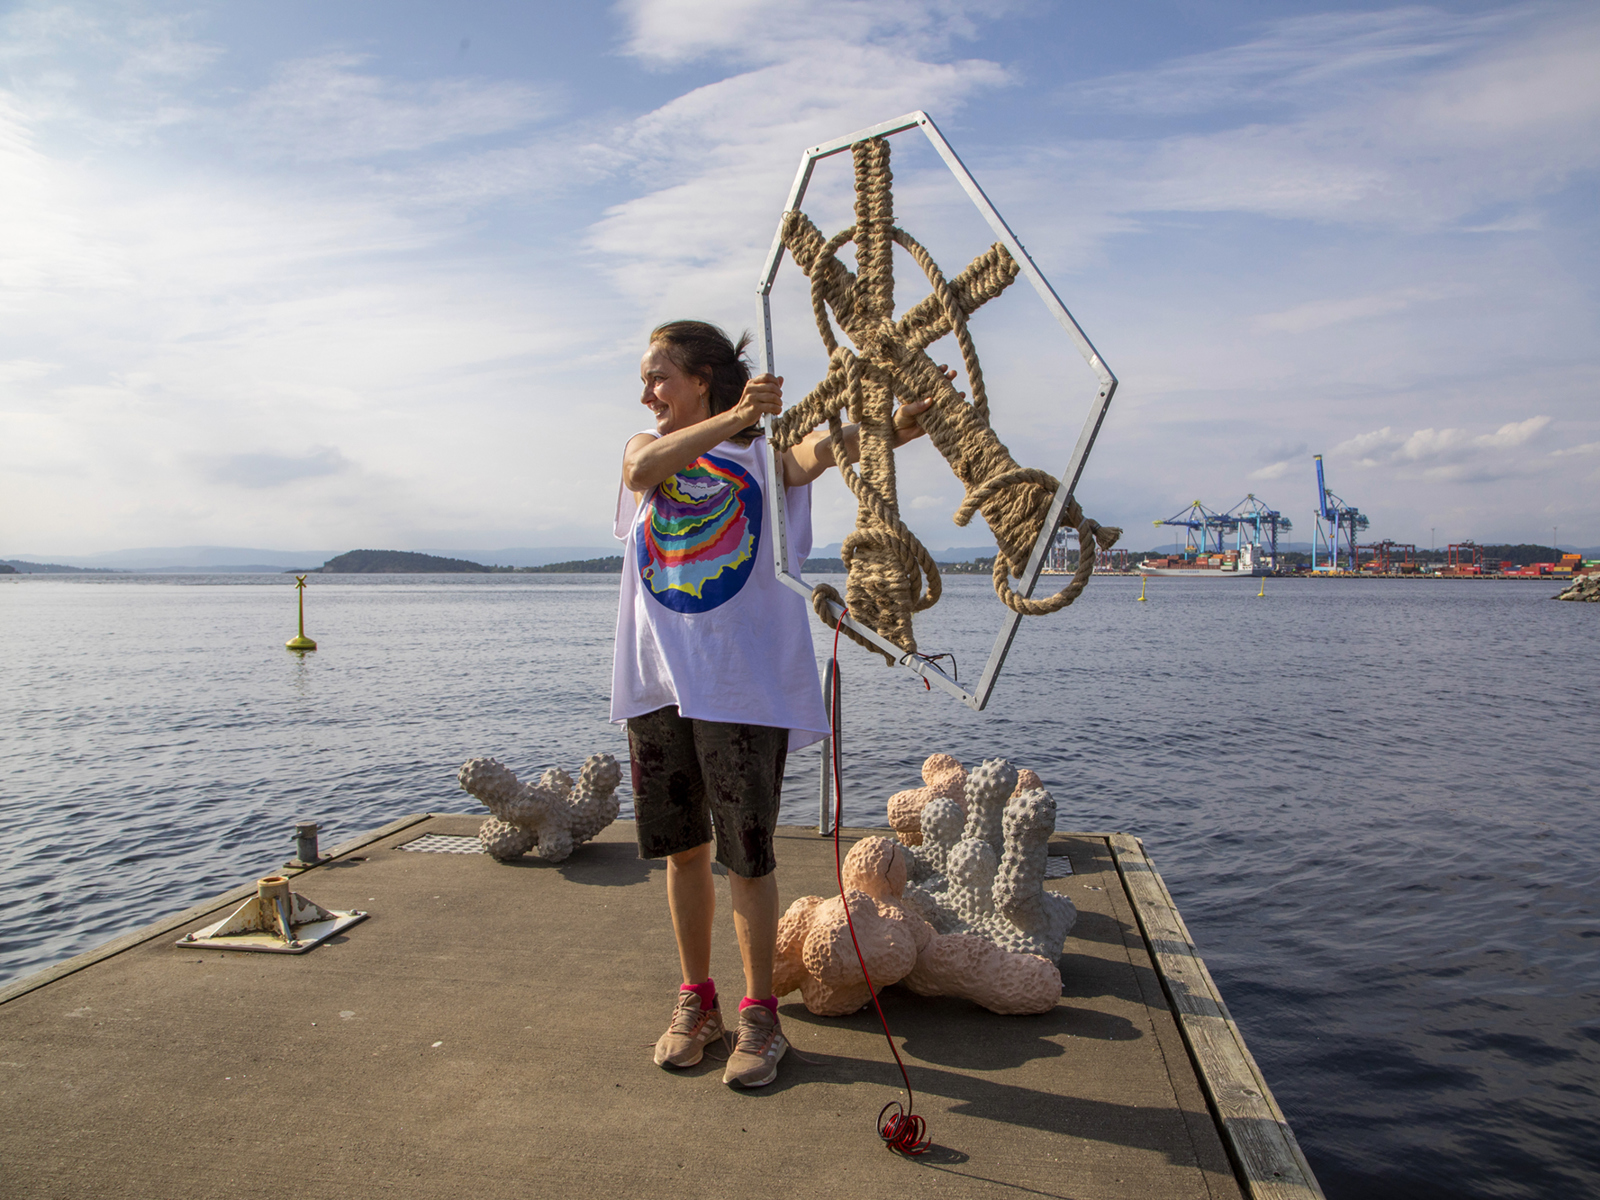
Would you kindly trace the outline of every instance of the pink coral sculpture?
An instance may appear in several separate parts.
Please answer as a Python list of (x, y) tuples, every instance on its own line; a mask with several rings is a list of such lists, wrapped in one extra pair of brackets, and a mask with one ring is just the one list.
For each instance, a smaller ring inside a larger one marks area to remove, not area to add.
[(910, 990), (923, 995), (947, 995), (968, 999), (996, 1013), (1007, 1015), (1037, 1014), (1051, 1010), (1060, 998), (1062, 983), (1057, 965), (1040, 956), (1028, 953), (1008, 953), (986, 939), (974, 934), (935, 935), (903, 982)]
[[(1009, 953), (976, 934), (943, 935), (903, 904), (909, 855), (903, 846), (886, 838), (870, 837), (855, 844), (843, 864), (844, 882), (858, 941), (874, 984), (880, 989), (902, 981), (918, 994), (960, 996), (1004, 1015), (1047, 1012), (1058, 1000), (1062, 983), (1056, 964), (1036, 954)], [(808, 1010), (819, 1015), (846, 1015), (864, 1006), (871, 998), (854, 951), (841, 899), (807, 896), (796, 899), (780, 921), (774, 979), (774, 993), (783, 996), (798, 989)]]
[[(841, 897), (804, 897), (794, 903), (780, 922), (773, 986), (775, 995), (784, 995), (798, 987), (808, 1010), (818, 1015), (840, 1016), (855, 1012), (871, 999), (852, 940)], [(849, 888), (846, 894), (862, 956), (878, 989), (897, 982), (910, 972), (917, 959), (917, 947), (911, 927), (897, 908), (885, 915), (869, 894)]]
[(966, 812), (965, 792), (967, 772), (954, 757), (936, 752), (925, 761), (922, 768), (924, 786), (895, 793), (888, 801), (889, 824), (903, 845), (919, 845), (922, 841), (920, 814), (928, 802), (937, 798), (953, 798), (961, 808), (964, 820)]

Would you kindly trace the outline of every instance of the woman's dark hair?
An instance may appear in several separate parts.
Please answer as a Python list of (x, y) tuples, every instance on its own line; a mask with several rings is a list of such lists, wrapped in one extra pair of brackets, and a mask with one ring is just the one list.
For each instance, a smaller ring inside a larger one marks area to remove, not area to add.
[[(709, 414), (715, 415), (729, 410), (737, 404), (751, 375), (750, 364), (744, 352), (752, 340), (750, 333), (745, 331), (735, 345), (723, 330), (707, 322), (692, 320), (678, 320), (665, 323), (655, 328), (650, 335), (650, 343), (663, 345), (669, 358), (683, 371), (705, 382), (708, 386)], [(751, 426), (730, 439), (746, 444), (760, 434), (759, 426)]]

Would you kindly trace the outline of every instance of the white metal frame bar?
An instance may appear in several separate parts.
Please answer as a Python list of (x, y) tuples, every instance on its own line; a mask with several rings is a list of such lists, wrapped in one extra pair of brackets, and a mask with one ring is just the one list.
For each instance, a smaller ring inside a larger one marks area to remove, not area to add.
[[(784, 212), (800, 208), (817, 161), (846, 151), (861, 141), (920, 128), (1048, 308), (1062, 326), (1099, 381), (1099, 387), (1023, 573), (1018, 593), (1031, 597), (1057, 525), (1075, 489), (1115, 391), (1118, 382), (1079, 325), (930, 117), (917, 111), (809, 148), (804, 152)], [(916, 675), (979, 711), (985, 709), (1022, 617), (1009, 610), (978, 683), (970, 692), (933, 663), (908, 654), (847, 614), (843, 624), (888, 653)], [(809, 600), (813, 588), (790, 572), (781, 466), (770, 439), (774, 417), (762, 419), (767, 430), (769, 521), (777, 579)], [(775, 363), (770, 293), (784, 254), (781, 218), (758, 285), (762, 324), (762, 370), (773, 373)], [(828, 605), (833, 621), (840, 619), (838, 605)]]

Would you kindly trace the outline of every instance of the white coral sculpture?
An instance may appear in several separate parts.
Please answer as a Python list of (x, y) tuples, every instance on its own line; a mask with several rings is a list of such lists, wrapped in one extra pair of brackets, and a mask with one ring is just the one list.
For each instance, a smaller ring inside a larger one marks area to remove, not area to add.
[[(857, 843), (843, 862), (843, 881), (856, 936), (874, 984), (880, 989), (898, 982), (921, 995), (948, 995), (969, 999), (1000, 1014), (1035, 1014), (1051, 1010), (1059, 1000), (1062, 982), (1053, 957), (1005, 951), (986, 938), (970, 932), (941, 934), (904, 904), (908, 850), (887, 838), (868, 837)], [(842, 898), (809, 896), (795, 900), (779, 923), (773, 989), (780, 997), (799, 988), (807, 1009), (819, 1015), (847, 1015), (869, 1002), (869, 991), (849, 933)]]
[[(917, 814), (917, 842), (911, 846), (910, 880), (900, 902), (943, 934), (972, 933), (1007, 951), (1057, 958), (1076, 919), (1076, 909), (1066, 896), (1043, 889), (1049, 841), (1056, 819), (1056, 802), (1033, 771), (1017, 769), (1004, 759), (992, 759), (966, 773), (961, 802), (951, 796), (946, 782), (943, 794), (926, 797)], [(926, 781), (932, 772), (948, 780), (950, 756), (934, 754), (923, 767)], [(908, 831), (896, 826), (903, 843)], [(901, 805), (901, 825), (908, 823)]]
[(591, 839), (618, 817), (620, 801), (615, 793), (622, 775), (615, 757), (598, 753), (585, 760), (576, 785), (566, 771), (556, 768), (545, 771), (536, 783), (521, 784), (514, 772), (490, 756), (468, 760), (457, 773), (460, 786), (487, 806), (493, 815), (480, 826), (479, 839), (484, 850), (499, 861), (511, 861), (531, 851), (552, 863), (566, 860), (577, 846)]

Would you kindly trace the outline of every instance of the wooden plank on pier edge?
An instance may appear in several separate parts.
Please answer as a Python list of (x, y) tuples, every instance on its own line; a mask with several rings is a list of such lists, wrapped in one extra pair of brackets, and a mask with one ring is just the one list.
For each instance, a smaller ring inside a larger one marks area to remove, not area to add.
[(1140, 838), (1116, 833), (1107, 838), (1136, 917), (1242, 1185), (1255, 1200), (1322, 1200), (1323, 1194), (1293, 1134), (1197, 950), (1162, 879), (1147, 856)]

